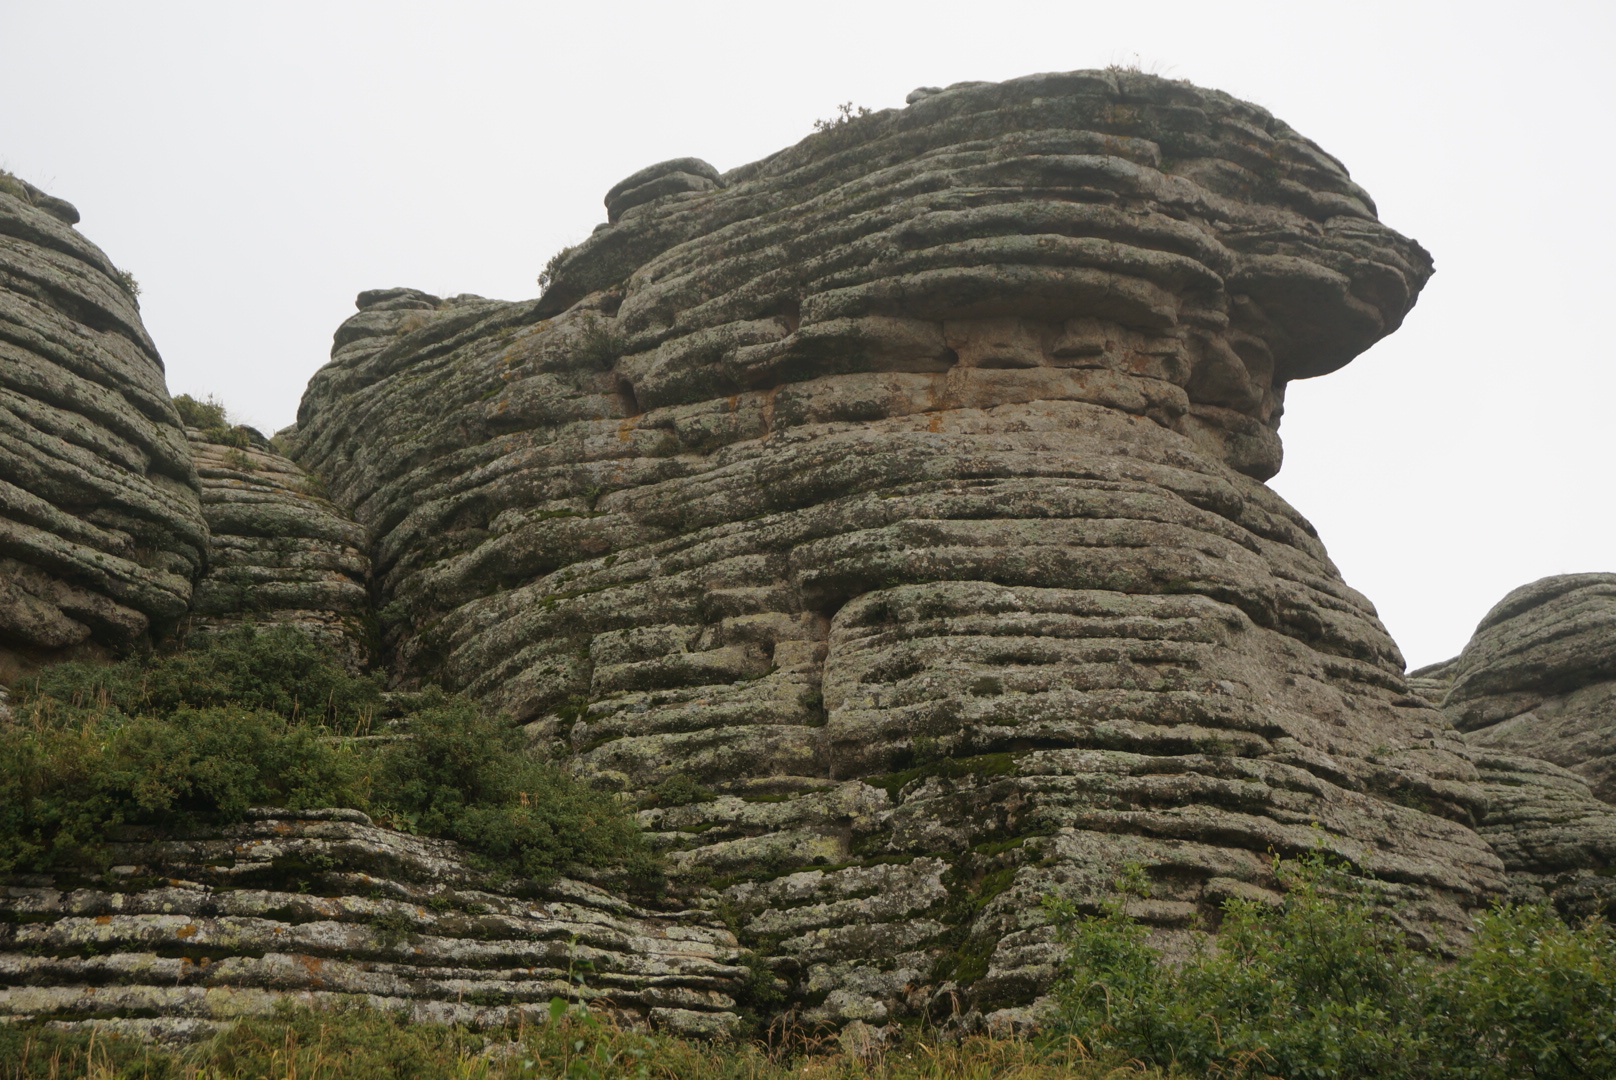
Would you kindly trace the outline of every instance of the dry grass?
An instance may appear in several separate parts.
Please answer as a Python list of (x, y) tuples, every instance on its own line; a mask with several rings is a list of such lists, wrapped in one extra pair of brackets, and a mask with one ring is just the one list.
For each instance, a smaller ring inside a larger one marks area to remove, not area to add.
[(954, 1042), (917, 1038), (862, 1054), (840, 1046), (833, 1036), (796, 1040), (790, 1048), (759, 1043), (712, 1043), (643, 1034), (588, 1015), (498, 1037), (456, 1029), (411, 1025), (385, 1014), (366, 1011), (327, 1013), (300, 1011), (279, 1017), (247, 1020), (210, 1041), (182, 1049), (161, 1049), (89, 1032), (0, 1029), (0, 1080), (381, 1080), (392, 1077), (431, 1080), (865, 1080), (1100, 1080), (1152, 1078), (1171, 1080), (1173, 1075), (1124, 1062), (1094, 1060), (1078, 1040), (1042, 1045), (1018, 1038), (973, 1037)]

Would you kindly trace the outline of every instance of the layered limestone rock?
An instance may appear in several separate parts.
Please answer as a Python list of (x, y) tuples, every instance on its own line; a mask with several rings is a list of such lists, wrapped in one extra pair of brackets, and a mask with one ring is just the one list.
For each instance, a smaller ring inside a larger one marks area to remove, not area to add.
[(1459, 657), (1418, 670), (1409, 677), (1463, 735), (1481, 773), (1489, 801), (1480, 830), (1504, 859), (1514, 893), (1530, 898), (1549, 897), (1567, 913), (1616, 915), (1616, 807), (1616, 710), (1616, 575), (1595, 573), (1549, 577), (1514, 590), (1490, 610)]
[(188, 610), (193, 580), (207, 557), (207, 532), (199, 508), (197, 480), (182, 426), (165, 387), (162, 364), (142, 325), (128, 277), (70, 226), (79, 219), (73, 207), (9, 176), (0, 177), (0, 683), (37, 663), (124, 650), (168, 633)]
[(367, 663), (374, 628), (369, 601), (369, 542), (363, 529), (324, 496), (319, 482), (246, 428), (219, 430), (186, 429), (201, 485), (202, 512), (209, 530), (210, 554), (208, 570), (198, 582), (187, 622), (190, 633), (215, 633), (244, 625), (290, 624), (328, 645), (354, 669)]
[(1424, 672), (1447, 686), (1442, 702), (1446, 714), (1472, 746), (1542, 758), (1580, 774), (1598, 798), (1616, 804), (1616, 573), (1552, 576), (1512, 591), (1485, 616), (1459, 658)]
[(648, 913), (585, 883), (564, 880), (533, 895), (515, 896), (466, 864), (455, 845), (379, 829), (355, 810), (264, 812), (240, 826), (120, 845), (127, 860), (104, 879), (22, 878), (0, 883), (0, 1019), (46, 1018), (159, 1037), (194, 1037), (240, 1016), (269, 1012), (280, 1002), (331, 1006), (361, 1001), (426, 1021), (498, 1026), (547, 1018), (553, 996), (581, 1002), (593, 1010), (686, 1034), (714, 1035), (733, 1030), (738, 954), (734, 936), (702, 912)]
[(951, 88), (823, 131), (766, 160), (723, 174), (692, 158), (652, 166), (612, 189), (608, 224), (552, 265), (543, 298), (518, 304), (392, 288), (363, 294), (304, 398), (292, 452), (371, 533), (385, 644), (401, 679), (437, 679), (485, 698), (568, 758), (578, 772), (636, 797), (668, 858), (739, 913), (745, 943), (765, 951), (815, 1019), (869, 1021), (1025, 1004), (1047, 987), (1057, 952), (1038, 902), (1052, 890), (1097, 905), (1132, 868), (1151, 885), (1133, 908), (1170, 942), (1216, 921), (1222, 900), (1276, 889), (1269, 856), (1326, 848), (1377, 876), (1415, 932), (1457, 931), (1466, 910), (1504, 891), (1502, 863), (1474, 828), (1487, 803), (1462, 741), (1402, 677), (1402, 660), (1367, 600), (1343, 583), (1309, 524), (1260, 482), (1279, 468), (1278, 422), (1287, 381), (1331, 372), (1399, 324), (1431, 270), (1423, 250), (1384, 226), (1340, 164), (1259, 107), (1185, 84), (1125, 73), (1078, 72)]

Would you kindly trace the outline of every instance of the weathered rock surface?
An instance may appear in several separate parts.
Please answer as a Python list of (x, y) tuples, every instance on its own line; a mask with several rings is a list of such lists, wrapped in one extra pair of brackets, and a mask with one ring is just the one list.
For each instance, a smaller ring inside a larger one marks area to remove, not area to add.
[(37, 663), (122, 650), (170, 632), (187, 610), (194, 578), (206, 559), (207, 533), (199, 510), (197, 481), (182, 427), (165, 387), (161, 362), (143, 327), (133, 296), (108, 258), (70, 227), (79, 217), (71, 206), (9, 176), (0, 185), (0, 682)]
[(906, 1014), (1019, 1005), (1047, 987), (1056, 953), (1038, 899), (1057, 890), (1097, 904), (1125, 866), (1140, 866), (1153, 888), (1136, 910), (1170, 941), (1215, 918), (1223, 898), (1274, 889), (1268, 857), (1325, 847), (1380, 877), (1417, 932), (1456, 931), (1466, 910), (1505, 890), (1502, 862), (1475, 829), (1488, 804), (1464, 745), (1427, 699), (1409, 691), (1398, 652), (1365, 599), (1342, 582), (1309, 524), (1260, 482), (1279, 468), (1278, 424), (1286, 382), (1332, 371), (1399, 324), (1431, 269), (1423, 250), (1384, 226), (1341, 165), (1260, 108), (1174, 81), (1080, 71), (946, 89), (824, 131), (768, 159), (721, 175), (693, 158), (651, 167), (612, 189), (609, 223), (555, 265), (544, 297), (520, 304), (392, 289), (364, 293), (303, 401), (292, 452), (371, 533), (384, 639), (397, 674), (474, 691), (568, 755), (577, 771), (636, 796), (669, 859), (720, 892), (817, 1019), (879, 1023)]
[(1512, 591), (1486, 615), (1459, 657), (1412, 672), (1409, 685), (1438, 705), (1466, 741), (1469, 755), (1479, 768), (1489, 801), (1479, 829), (1506, 863), (1512, 894), (1531, 899), (1547, 897), (1568, 913), (1616, 915), (1616, 769), (1616, 574), (1578, 574), (1545, 578)]
[(1616, 804), (1616, 573), (1552, 576), (1514, 590), (1488, 613), (1459, 657), (1426, 673), (1445, 681), (1444, 711), (1472, 746), (1543, 758), (1580, 774), (1598, 798)]
[(333, 1004), (358, 999), (426, 1021), (493, 1026), (546, 1016), (553, 996), (586, 1002), (591, 1009), (689, 1034), (716, 1034), (733, 1029), (738, 952), (734, 936), (700, 912), (650, 914), (585, 883), (563, 880), (536, 896), (512, 896), (466, 865), (455, 845), (376, 828), (355, 810), (262, 813), (257, 820), (207, 833), (125, 845), (128, 860), (103, 882), (37, 877), (0, 882), (0, 1018), (48, 1017), (63, 1022), (91, 1022), (146, 1035), (190, 1037), (236, 1017), (271, 1011), (278, 1001)]
[[(374, 622), (369, 606), (369, 543), (364, 530), (322, 494), (319, 481), (241, 427), (225, 433), (188, 428), (187, 432), (201, 485), (201, 507), (211, 538), (208, 570), (198, 582), (187, 622), (190, 633), (213, 633), (244, 625), (290, 624), (330, 646), (354, 668), (367, 663)], [(232, 436), (231, 444), (209, 441), (220, 436)]]

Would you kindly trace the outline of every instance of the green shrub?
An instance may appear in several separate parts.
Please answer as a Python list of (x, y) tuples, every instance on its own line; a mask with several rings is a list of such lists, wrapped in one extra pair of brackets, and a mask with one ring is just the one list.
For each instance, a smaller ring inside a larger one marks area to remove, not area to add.
[(188, 426), (205, 429), (228, 427), (227, 411), (221, 400), (212, 395), (200, 400), (187, 394), (181, 394), (172, 399), (182, 421)]
[(17, 684), (18, 715), (25, 721), (44, 722), (73, 719), (110, 710), (129, 717), (138, 714), (167, 715), (178, 709), (222, 707), (267, 711), (294, 721), (320, 721), (346, 734), (368, 725), (381, 698), (376, 679), (348, 674), (334, 661), (330, 651), (292, 627), (248, 628), (197, 641), (193, 646), (176, 654), (140, 658), (103, 666), (84, 663), (59, 664)]
[(103, 864), (102, 847), (121, 824), (240, 820), (249, 806), (272, 805), (298, 809), (329, 806), (363, 806), (367, 801), (364, 763), (356, 752), (318, 737), (317, 729), (291, 723), (270, 713), (229, 708), (185, 709), (163, 717), (143, 715), (131, 719), (109, 714), (65, 726), (11, 725), (0, 729), (0, 872)]
[(738, 1080), (1115, 1080), (1120, 1077), (1167, 1080), (1161, 1072), (1135, 1070), (1120, 1062), (1095, 1062), (1069, 1051), (1043, 1049), (1024, 1039), (971, 1037), (963, 1040), (904, 1039), (866, 1055), (838, 1051), (834, 1038), (783, 1028), (767, 1046), (688, 1039), (627, 1029), (561, 1000), (520, 1030), (484, 1034), (458, 1027), (411, 1023), (394, 1014), (358, 1007), (335, 1010), (283, 1009), (276, 1015), (243, 1019), (190, 1048), (151, 1045), (81, 1030), (53, 1029), (37, 1021), (0, 1025), (0, 1080), (56, 1080), (72, 1076), (106, 1080), (259, 1080), (265, 1078), (336, 1080)]
[(621, 868), (642, 879), (655, 876), (656, 862), (626, 810), (611, 795), (595, 790), (529, 752), (520, 733), (483, 715), (473, 703), (434, 691), (419, 696), (401, 726), (406, 737), (377, 746), (331, 738), (331, 733), (368, 732), (381, 695), (376, 682), (344, 673), (328, 652), (291, 628), (237, 632), (176, 655), (98, 667), (81, 663), (53, 667), (19, 685), (13, 722), (0, 727), (0, 872), (105, 865), (105, 844), (126, 824), (237, 821), (250, 806), (355, 808), (411, 830), (460, 841), (489, 867), (538, 881), (587, 869)]
[(1275, 866), (1290, 890), (1277, 908), (1255, 901), (1230, 901), (1219, 936), (1178, 968), (1163, 964), (1143, 928), (1112, 904), (1096, 917), (1079, 914), (1071, 905), (1052, 900), (1049, 906), (1070, 949), (1070, 971), (1058, 991), (1060, 1028), (1097, 1050), (1211, 1075), (1300, 1078), (1437, 1078), (1500, 1080), (1509, 1077), (1575, 1078), (1616, 1075), (1616, 942), (1603, 922), (1572, 930), (1544, 908), (1502, 908), (1479, 920), (1471, 953), (1447, 966), (1413, 949), (1376, 900), (1372, 886), (1315, 856)]
[(377, 780), (389, 803), (380, 812), (426, 833), (451, 838), (528, 878), (544, 880), (570, 868), (623, 865), (636, 876), (654, 875), (655, 862), (631, 818), (613, 796), (586, 786), (551, 763), (532, 757), (521, 732), (487, 718), (468, 700), (431, 696), (408, 723), (409, 737), (383, 749), (377, 764)]

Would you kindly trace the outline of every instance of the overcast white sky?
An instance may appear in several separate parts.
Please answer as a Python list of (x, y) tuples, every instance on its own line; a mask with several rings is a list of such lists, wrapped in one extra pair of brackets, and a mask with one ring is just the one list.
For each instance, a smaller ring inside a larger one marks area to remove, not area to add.
[(1601, 2), (1211, 2), (752, 2), (436, 3), (0, 0), (0, 165), (78, 205), (82, 231), (141, 282), (144, 318), (166, 360), (171, 391), (219, 395), (238, 417), (269, 432), (287, 424), (358, 290), (396, 285), (514, 299), (530, 297), (547, 256), (604, 220), (601, 197), (616, 180), (653, 161), (694, 154), (726, 170), (798, 141), (841, 102), (896, 108), (913, 87), (1128, 62), (1260, 102), (1341, 159), (1378, 201), (1383, 220), (1432, 250), (1439, 270), (1402, 330), (1338, 374), (1292, 386), (1283, 431), (1288, 463), (1273, 485), (1316, 524), (1348, 581), (1372, 597), (1413, 667), (1456, 654), (1483, 613), (1509, 589), (1549, 573), (1613, 569), (1616, 367), (1608, 340), (1616, 233), (1616, 4)]

